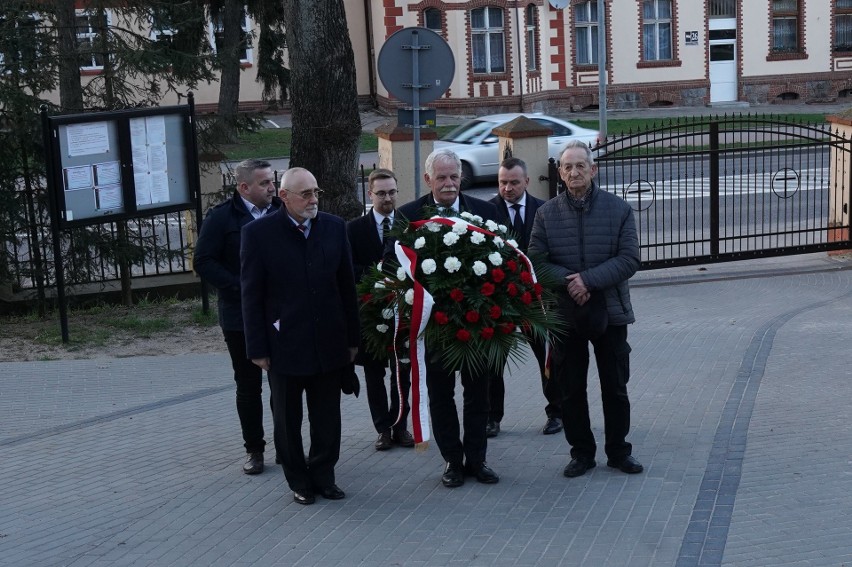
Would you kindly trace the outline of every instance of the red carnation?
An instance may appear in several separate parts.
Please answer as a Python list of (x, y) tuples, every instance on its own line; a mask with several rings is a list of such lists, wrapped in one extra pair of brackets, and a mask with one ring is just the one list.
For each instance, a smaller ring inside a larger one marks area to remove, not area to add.
[(436, 311), (438, 312), (435, 312), (434, 317), (435, 321), (440, 325), (444, 325), (448, 323), (449, 319), (445, 312)]
[(502, 269), (497, 268), (493, 268), (491, 273), (492, 279), (495, 283), (501, 283), (505, 278), (505, 274)]
[(537, 282), (533, 285), (533, 288), (536, 298), (541, 298), (542, 293), (543, 289), (542, 285)]
[(455, 287), (452, 291), (451, 289), (450, 295), (451, 299), (452, 299), (457, 302), (461, 302), (464, 298), (464, 294), (460, 289), (456, 288)]
[(532, 295), (528, 292), (524, 292), (521, 296), (520, 300), (523, 304), (528, 305), (532, 302)]
[(518, 293), (518, 289), (515, 283), (509, 283), (507, 286), (507, 292), (510, 297), (515, 297)]
[(500, 325), (500, 327), (501, 331), (505, 334), (509, 334), (515, 331), (515, 324), (512, 322), (505, 322)]
[(456, 334), (456, 338), (460, 341), (464, 342), (468, 342), (470, 340), (471, 336), (470, 332), (464, 329), (459, 329)]
[(492, 283), (488, 282), (487, 282), (482, 285), (481, 290), (482, 295), (486, 296), (490, 296), (494, 293), (495, 289), (495, 287)]
[(526, 284), (530, 284), (534, 281), (533, 280), (531, 273), (527, 271), (522, 271), (520, 274), (520, 278), (523, 283)]
[(361, 296), (361, 302), (364, 303), (369, 303), (372, 299), (372, 294), (366, 293)]
[(467, 321), (471, 323), (475, 323), (479, 321), (480, 317), (479, 313), (476, 311), (470, 310), (465, 314), (465, 318)]
[(518, 263), (513, 260), (507, 260), (506, 265), (507, 269), (513, 273), (517, 272), (517, 264)]
[(488, 340), (492, 338), (494, 334), (494, 328), (492, 327), (485, 327), (480, 330), (480, 335), (483, 339)]
[(491, 307), (489, 315), (490, 315), (491, 319), (496, 320), (502, 315), (502, 311), (500, 307), (497, 305), (495, 305)]

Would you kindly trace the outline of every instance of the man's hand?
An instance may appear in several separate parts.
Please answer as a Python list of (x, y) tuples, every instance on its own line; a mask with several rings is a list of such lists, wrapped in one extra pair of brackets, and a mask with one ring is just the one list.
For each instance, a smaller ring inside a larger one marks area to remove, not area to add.
[(357, 348), (359, 347), (349, 347), (350, 359), (350, 363), (354, 361), (359, 349)]
[(565, 277), (567, 290), (572, 299), (579, 305), (582, 305), (588, 301), (590, 297), (590, 292), (586, 287), (579, 273), (575, 273)]
[(270, 368), (270, 357), (264, 357), (266, 358), (251, 359), (254, 364), (258, 366), (262, 369), (268, 372)]

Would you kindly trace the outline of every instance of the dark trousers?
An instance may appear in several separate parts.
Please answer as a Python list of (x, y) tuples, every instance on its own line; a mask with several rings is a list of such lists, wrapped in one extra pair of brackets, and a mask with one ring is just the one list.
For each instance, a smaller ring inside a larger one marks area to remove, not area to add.
[[(627, 392), (627, 385), (629, 378), (629, 354), (631, 350), (627, 340), (627, 325), (608, 326), (602, 336), (592, 341), (600, 382), (605, 434), (605, 453), (609, 459), (618, 459), (631, 454), (632, 446), (626, 440), (630, 425), (630, 404)], [(554, 345), (553, 362), (554, 375), (563, 395), (562, 404), (565, 437), (571, 446), (571, 457), (594, 458), (596, 451), (595, 439), (591, 429), (587, 393), (587, 375), (589, 363), (588, 340), (568, 335)]]
[(236, 385), (236, 406), (244, 441), (244, 446), (247, 453), (263, 452), (266, 444), (264, 439), (262, 385), (263, 370), (247, 358), (245, 336), (242, 331), (222, 331), (231, 359)]
[[(295, 491), (301, 491), (325, 488), (335, 484), (335, 466), (339, 458), (341, 435), (341, 379), (343, 368), (330, 372), (306, 376), (297, 376), (276, 372), (274, 368), (270, 371), (269, 379), (275, 411), (273, 415), (275, 444), (289, 487)], [(303, 408), (303, 394), (306, 402), (310, 427), (310, 449), (306, 460), (302, 436)]]
[[(548, 378), (545, 374), (546, 351), (545, 342), (541, 340), (536, 340), (528, 336), (529, 343), (538, 364), (540, 374), (542, 391), (547, 403), (545, 407), (545, 413), (548, 418), (562, 418), (560, 401), (561, 394), (554, 380)], [(494, 373), (489, 381), (489, 421), (502, 421), (504, 414), (504, 408), (505, 386), (503, 373)]]
[(382, 433), (392, 429), (404, 432), (407, 428), (407, 421), (410, 410), (409, 400), (410, 388), (410, 365), (401, 365), (401, 373), (400, 381), (402, 388), (402, 413), (399, 423), (394, 425), (399, 416), (400, 404), (400, 394), (397, 379), (395, 364), (390, 361), (390, 400), (388, 396), (388, 390), (385, 385), (385, 378), (387, 366), (379, 362), (371, 361), (363, 364), (368, 403), (372, 420), (377, 432)]
[(460, 426), (454, 397), (455, 373), (446, 370), (439, 360), (433, 361), (427, 354), (427, 383), (430, 413), (434, 438), (444, 459), (449, 462), (462, 463), (464, 458), (470, 464), (485, 462), (486, 458), (487, 441), (485, 432), (488, 415), (488, 375), (471, 375), (469, 371), (461, 371), (461, 383), (463, 390), (463, 415), (464, 437), (460, 440)]

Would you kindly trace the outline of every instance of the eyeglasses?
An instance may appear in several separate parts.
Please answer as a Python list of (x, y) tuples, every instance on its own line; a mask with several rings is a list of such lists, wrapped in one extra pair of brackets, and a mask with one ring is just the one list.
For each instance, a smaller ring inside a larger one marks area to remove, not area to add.
[(302, 192), (296, 192), (285, 188), (287, 192), (298, 196), (305, 200), (309, 200), (313, 197), (321, 198), (324, 193), (324, 190), (317, 188), (317, 189), (301, 191)]
[(394, 198), (398, 194), (398, 190), (391, 190), (389, 191), (380, 191), (376, 192), (370, 191), (370, 193), (381, 199), (384, 199), (388, 197)]

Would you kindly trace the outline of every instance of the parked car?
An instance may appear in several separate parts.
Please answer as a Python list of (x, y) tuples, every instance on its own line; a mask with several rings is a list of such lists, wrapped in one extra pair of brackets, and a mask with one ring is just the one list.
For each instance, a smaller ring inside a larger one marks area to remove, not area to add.
[(553, 134), (548, 139), (548, 156), (558, 160), (558, 155), (568, 141), (578, 139), (592, 146), (598, 143), (599, 131), (582, 128), (571, 122), (550, 116), (528, 113), (508, 113), (482, 116), (466, 121), (434, 143), (435, 148), (450, 148), (460, 157), (462, 164), (462, 190), (475, 183), (496, 179), (500, 161), (498, 146), (498, 137), (493, 133), (493, 129), (520, 116), (525, 116), (552, 130)]

